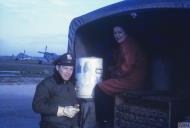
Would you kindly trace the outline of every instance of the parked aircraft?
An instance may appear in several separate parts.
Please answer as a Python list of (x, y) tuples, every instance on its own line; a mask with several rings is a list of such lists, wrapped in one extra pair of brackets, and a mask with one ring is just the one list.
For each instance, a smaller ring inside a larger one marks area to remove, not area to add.
[(47, 46), (46, 44), (45, 51), (44, 52), (40, 51), (37, 52), (43, 54), (43, 59), (39, 61), (41, 62), (38, 63), (51, 63), (60, 55), (58, 55), (55, 53), (53, 53), (47, 52)]
[(25, 49), (23, 53), (19, 53), (16, 57), (15, 60), (20, 61), (27, 60), (31, 60), (33, 58), (31, 56), (27, 55)]

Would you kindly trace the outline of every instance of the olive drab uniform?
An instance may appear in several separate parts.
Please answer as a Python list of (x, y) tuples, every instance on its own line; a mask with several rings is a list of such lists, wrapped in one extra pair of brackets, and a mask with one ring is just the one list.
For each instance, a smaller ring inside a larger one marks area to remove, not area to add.
[(33, 101), (33, 110), (36, 112), (41, 114), (41, 120), (40, 124), (41, 128), (77, 128), (77, 116), (76, 116), (73, 118), (72, 119), (64, 116), (60, 117), (57, 116), (58, 105), (59, 106), (66, 106), (73, 105), (77, 103), (74, 86), (71, 82), (58, 80), (58, 79), (54, 74), (54, 76), (46, 78), (46, 79), (39, 83), (39, 85), (37, 86), (35, 95)]

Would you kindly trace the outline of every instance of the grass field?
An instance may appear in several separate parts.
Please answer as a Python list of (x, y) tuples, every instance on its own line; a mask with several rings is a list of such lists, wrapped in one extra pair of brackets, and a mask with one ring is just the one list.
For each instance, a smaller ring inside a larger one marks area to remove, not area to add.
[(54, 66), (50, 64), (38, 64), (33, 61), (17, 61), (5, 58), (3, 59), (0, 58), (0, 85), (8, 84), (13, 85), (19, 85), (24, 83), (28, 84), (33, 83), (37, 83), (43, 79), (45, 77), (49, 76), (53, 74)]
[(49, 64), (38, 64), (25, 61), (20, 61), (22, 62), (18, 61), (11, 60), (7, 61), (1, 61), (0, 64), (0, 72), (4, 72), (8, 71), (8, 72), (12, 71), (15, 72), (19, 72), (19, 75), (24, 76), (36, 77), (40, 76), (44, 77), (42, 76), (47, 76), (52, 74), (54, 69), (54, 66)]

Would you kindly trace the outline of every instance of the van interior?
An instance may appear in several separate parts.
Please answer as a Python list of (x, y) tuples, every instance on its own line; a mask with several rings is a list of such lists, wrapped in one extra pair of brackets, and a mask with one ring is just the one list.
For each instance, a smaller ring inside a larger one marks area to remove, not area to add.
[(118, 44), (114, 40), (113, 36), (112, 29), (114, 25), (125, 25), (127, 31), (138, 43), (146, 52), (149, 62), (147, 71), (149, 75), (148, 76), (147, 85), (148, 89), (152, 90), (172, 92), (170, 93), (180, 95), (188, 94), (190, 87), (190, 37), (190, 10), (184, 9), (169, 9), (146, 9), (128, 12), (122, 12), (118, 14), (107, 17), (102, 18), (80, 26), (76, 33), (75, 44), (74, 50), (76, 58), (83, 57), (89, 57), (94, 56), (103, 58), (104, 62), (104, 71), (106, 71), (106, 68), (112, 63), (113, 59), (113, 53)]

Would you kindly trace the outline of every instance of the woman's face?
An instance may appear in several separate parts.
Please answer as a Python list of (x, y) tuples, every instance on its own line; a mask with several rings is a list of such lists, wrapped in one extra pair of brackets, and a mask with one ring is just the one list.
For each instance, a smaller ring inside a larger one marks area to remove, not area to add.
[(118, 26), (115, 26), (113, 29), (113, 33), (115, 40), (119, 43), (125, 42), (123, 41), (126, 39), (127, 35), (122, 27)]

